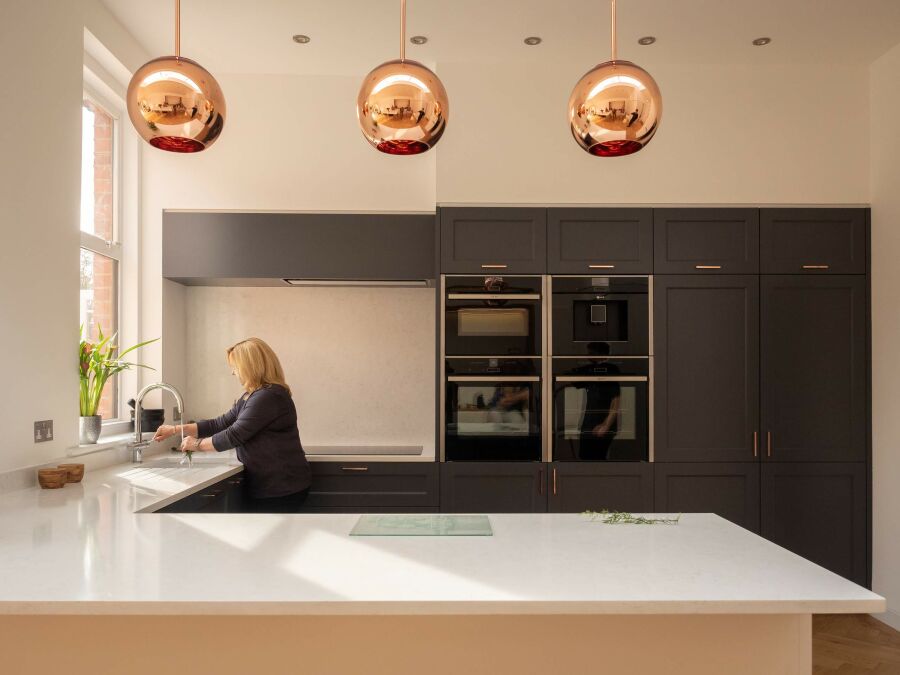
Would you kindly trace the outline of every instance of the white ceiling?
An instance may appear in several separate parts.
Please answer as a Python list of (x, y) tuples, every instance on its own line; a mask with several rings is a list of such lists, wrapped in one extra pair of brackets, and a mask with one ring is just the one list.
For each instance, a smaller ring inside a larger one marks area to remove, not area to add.
[[(900, 0), (618, 0), (620, 57), (648, 65), (663, 63), (729, 63), (740, 64), (813, 62), (867, 64), (900, 42)], [(182, 54), (198, 61), (214, 73), (341, 74), (363, 75), (380, 62), (399, 56), (399, 1), (386, 0), (182, 0)], [(425, 46), (407, 45), (407, 56), (431, 64), (480, 60), (582, 64), (585, 69), (609, 57), (609, 4), (601, 0), (408, 0), (408, 35), (424, 34), (430, 38)], [(174, 1), (102, 0), (151, 55), (173, 52)], [(659, 41), (651, 47), (637, 46), (636, 39), (645, 35), (655, 35)], [(543, 45), (527, 48), (521, 40), (530, 35), (542, 36)], [(313, 42), (299, 46), (290, 39), (295, 32), (310, 35)], [(751, 39), (769, 35), (774, 42), (766, 47), (752, 47)]]

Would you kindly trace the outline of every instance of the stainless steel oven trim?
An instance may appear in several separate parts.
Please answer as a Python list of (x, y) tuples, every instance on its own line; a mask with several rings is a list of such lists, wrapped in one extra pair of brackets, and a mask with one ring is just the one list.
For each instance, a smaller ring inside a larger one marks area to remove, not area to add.
[(558, 382), (649, 382), (648, 376), (557, 376), (553, 379)]
[[(445, 359), (465, 359), (469, 360), (476, 359), (494, 359), (517, 360), (537, 360), (542, 358), (539, 354), (527, 355), (516, 355), (504, 354), (502, 355), (445, 355)], [(637, 357), (640, 358), (647, 358), (645, 357)]]
[(479, 375), (473, 375), (457, 376), (451, 375), (446, 378), (446, 382), (537, 382), (541, 381), (541, 376), (515, 376), (487, 375), (483, 376)]
[(445, 403), (446, 393), (445, 372), (446, 368), (445, 359), (445, 297), (446, 277), (441, 274), (440, 283), (440, 294), (439, 325), (440, 334), (439, 337), (439, 357), (440, 361), (439, 370), (439, 426), (438, 428), (439, 458), (440, 463), (445, 461), (445, 436), (446, 426)]
[(485, 293), (451, 293), (444, 296), (449, 300), (540, 300), (541, 294), (507, 294)]
[(541, 401), (542, 445), (542, 462), (552, 462), (552, 438), (551, 419), (552, 393), (551, 370), (552, 340), (551, 326), (552, 318), (552, 278), (545, 274), (542, 278), (542, 291), (543, 295), (542, 310), (542, 354), (541, 371), (543, 376)]

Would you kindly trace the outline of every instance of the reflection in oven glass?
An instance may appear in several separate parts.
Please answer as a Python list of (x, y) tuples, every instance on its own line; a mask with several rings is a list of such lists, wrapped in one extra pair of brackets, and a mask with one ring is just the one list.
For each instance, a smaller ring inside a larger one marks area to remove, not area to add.
[(504, 384), (496, 386), (459, 386), (457, 392), (456, 433), (461, 436), (487, 436), (496, 435), (509, 436), (528, 435), (530, 431), (532, 387), (527, 385)]
[(557, 457), (587, 460), (610, 460), (610, 449), (614, 441), (634, 441), (637, 437), (636, 390), (632, 387), (623, 387), (617, 382), (585, 382), (565, 387), (562, 392), (563, 423), (562, 438), (557, 438)]

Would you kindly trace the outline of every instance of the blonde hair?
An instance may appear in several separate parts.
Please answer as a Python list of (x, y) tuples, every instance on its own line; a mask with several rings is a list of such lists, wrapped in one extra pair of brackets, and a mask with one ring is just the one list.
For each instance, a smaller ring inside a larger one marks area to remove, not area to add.
[(273, 384), (283, 386), (290, 396), (291, 391), (285, 381), (284, 373), (278, 357), (269, 345), (264, 341), (254, 336), (241, 341), (226, 350), (227, 361), (234, 369), (245, 390), (250, 394), (264, 386)]

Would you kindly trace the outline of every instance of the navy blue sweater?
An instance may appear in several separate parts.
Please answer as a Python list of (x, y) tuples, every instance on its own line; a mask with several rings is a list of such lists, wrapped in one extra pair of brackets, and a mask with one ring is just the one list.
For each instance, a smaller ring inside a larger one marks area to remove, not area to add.
[(288, 391), (279, 385), (268, 385), (238, 399), (233, 408), (218, 418), (198, 421), (198, 438), (210, 436), (214, 447), (219, 452), (236, 447), (238, 459), (244, 464), (245, 482), (249, 495), (254, 498), (269, 498), (285, 496), (307, 489), (311, 483), (311, 470), (300, 442), (295, 405)]

